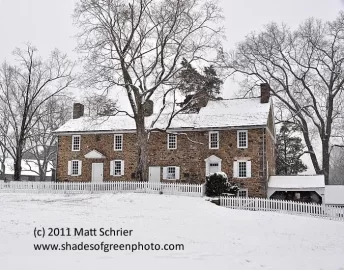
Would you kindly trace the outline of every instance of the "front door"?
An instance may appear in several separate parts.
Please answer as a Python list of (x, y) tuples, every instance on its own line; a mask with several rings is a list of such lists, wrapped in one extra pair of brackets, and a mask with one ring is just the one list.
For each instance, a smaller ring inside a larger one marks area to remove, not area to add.
[(152, 166), (154, 167), (149, 167), (149, 182), (160, 182), (160, 179), (161, 171), (159, 166)]
[(96, 183), (100, 183), (103, 182), (103, 163), (92, 163), (92, 182)]

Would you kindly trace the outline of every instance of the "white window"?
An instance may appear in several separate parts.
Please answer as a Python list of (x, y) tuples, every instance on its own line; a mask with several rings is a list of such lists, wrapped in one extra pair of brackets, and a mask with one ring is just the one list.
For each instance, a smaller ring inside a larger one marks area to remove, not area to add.
[(248, 146), (248, 132), (247, 130), (241, 131), (239, 130), (237, 133), (237, 147), (240, 148), (247, 148)]
[(243, 178), (247, 177), (247, 165), (246, 167), (247, 163), (245, 162), (238, 162), (239, 169), (238, 170), (238, 174), (239, 178)]
[(219, 132), (216, 132), (213, 131), (209, 132), (209, 149), (219, 149)]
[(237, 197), (248, 197), (248, 189), (239, 189), (237, 195)]
[(80, 135), (73, 135), (72, 138), (72, 151), (80, 151), (80, 147), (81, 137)]
[(114, 160), (110, 161), (110, 175), (115, 176), (120, 176), (124, 175), (124, 161), (122, 160)]
[(122, 151), (123, 149), (123, 135), (121, 134), (115, 134), (114, 137), (114, 150), (117, 151)]
[(251, 161), (243, 160), (237, 160), (239, 161), (235, 161), (233, 165), (233, 177), (238, 178), (250, 178), (251, 176)]
[(81, 175), (82, 163), (82, 161), (78, 160), (71, 160), (73, 161), (68, 161), (68, 175), (74, 176), (78, 176)]
[(175, 134), (168, 134), (168, 139), (167, 143), (168, 149), (177, 149), (177, 135)]
[(166, 180), (176, 180), (180, 179), (180, 167), (173, 166), (169, 166), (167, 167), (163, 167), (163, 179)]

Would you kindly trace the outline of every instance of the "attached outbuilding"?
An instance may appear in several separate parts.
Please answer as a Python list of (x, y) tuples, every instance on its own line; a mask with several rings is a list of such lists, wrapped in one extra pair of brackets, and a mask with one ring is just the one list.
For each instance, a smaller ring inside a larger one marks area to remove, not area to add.
[(317, 203), (322, 204), (325, 200), (325, 180), (323, 175), (300, 175), (296, 176), (270, 176), (268, 184), (268, 190), (267, 194), (270, 199), (290, 200), (297, 201), (312, 203)]

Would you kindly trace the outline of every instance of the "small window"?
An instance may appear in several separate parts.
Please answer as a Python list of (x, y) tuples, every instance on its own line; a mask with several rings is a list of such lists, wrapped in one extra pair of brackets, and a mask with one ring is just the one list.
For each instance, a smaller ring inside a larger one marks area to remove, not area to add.
[(122, 151), (123, 149), (123, 135), (121, 134), (115, 134), (114, 137), (114, 150), (117, 151)]
[(237, 135), (238, 148), (247, 148), (248, 146), (248, 132), (246, 131), (239, 131), (238, 130)]
[(80, 144), (81, 136), (79, 135), (73, 135), (72, 138), (72, 151), (80, 151)]
[(248, 189), (239, 189), (237, 195), (237, 197), (248, 197)]
[(209, 148), (212, 149), (219, 149), (219, 132), (209, 132)]
[(163, 179), (166, 180), (176, 180), (180, 179), (180, 167), (173, 166), (169, 166), (167, 167), (163, 167)]
[(168, 134), (168, 149), (177, 149), (177, 135), (175, 134)]
[(115, 176), (120, 176), (124, 175), (124, 161), (122, 160), (114, 160), (110, 161), (110, 175)]
[(72, 175), (78, 175), (79, 173), (79, 161), (75, 160), (73, 160), (72, 163)]
[(246, 162), (238, 162), (238, 167), (239, 179), (240, 177), (243, 178), (247, 177), (247, 169)]
[(122, 162), (120, 161), (114, 161), (114, 175), (116, 176), (120, 176), (121, 174), (122, 166)]
[(168, 167), (167, 170), (167, 180), (172, 180), (176, 179), (176, 168), (174, 167)]

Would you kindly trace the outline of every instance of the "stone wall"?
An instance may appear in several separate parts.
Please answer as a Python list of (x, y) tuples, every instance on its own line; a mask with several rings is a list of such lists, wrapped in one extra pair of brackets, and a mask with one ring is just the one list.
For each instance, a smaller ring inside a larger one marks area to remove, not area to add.
[[(248, 129), (248, 148), (242, 149), (237, 148), (237, 130), (225, 130), (219, 131), (220, 145), (219, 149), (209, 149), (209, 131), (197, 131), (177, 133), (177, 149), (167, 149), (167, 134), (162, 132), (152, 132), (149, 141), (148, 162), (149, 166), (161, 166), (161, 180), (162, 178), (162, 167), (167, 166), (180, 166), (180, 180), (177, 182), (188, 183), (203, 183), (205, 178), (205, 159), (212, 155), (216, 156), (222, 160), (222, 170), (228, 175), (231, 182), (238, 183), (241, 188), (248, 188), (249, 196), (266, 197), (267, 187), (266, 160), (269, 159), (269, 171), (274, 165), (272, 154), (267, 154), (267, 149), (271, 152), (273, 141), (269, 138), (265, 129)], [(113, 146), (114, 134), (93, 134), (81, 135), (81, 151), (71, 152), (72, 140), (72, 136), (59, 136), (59, 146), (57, 170), (57, 177), (58, 181), (91, 181), (92, 163), (104, 162), (104, 181), (119, 180), (134, 180), (134, 176), (137, 158), (136, 141), (136, 135), (132, 133), (127, 133), (123, 135), (123, 151), (115, 151)], [(251, 161), (252, 167), (252, 178), (233, 178), (233, 161), (244, 158)], [(125, 167), (124, 171), (125, 175), (120, 177), (110, 176), (110, 160), (120, 159), (125, 161)], [(82, 176), (68, 176), (68, 161), (73, 159), (82, 160)], [(84, 155), (93, 150), (97, 150), (107, 158), (98, 160), (92, 159), (85, 159)]]

